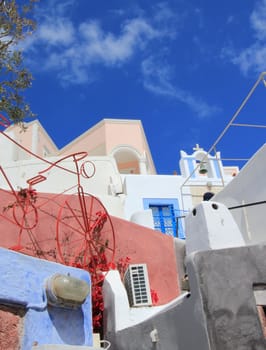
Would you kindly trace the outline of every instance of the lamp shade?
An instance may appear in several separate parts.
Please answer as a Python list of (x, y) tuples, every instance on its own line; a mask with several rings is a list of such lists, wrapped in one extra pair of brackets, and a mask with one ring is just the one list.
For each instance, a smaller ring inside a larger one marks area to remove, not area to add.
[(59, 274), (55, 274), (48, 279), (46, 285), (46, 291), (49, 304), (57, 306), (68, 307), (77, 307), (83, 304), (87, 297), (90, 291), (90, 286), (86, 281), (67, 275)]

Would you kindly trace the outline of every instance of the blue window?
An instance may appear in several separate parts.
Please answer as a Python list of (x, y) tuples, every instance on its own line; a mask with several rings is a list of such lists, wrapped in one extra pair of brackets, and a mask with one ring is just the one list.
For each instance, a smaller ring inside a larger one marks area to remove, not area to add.
[(185, 235), (183, 225), (184, 227), (184, 213), (181, 209), (180, 211), (178, 201), (179, 200), (171, 198), (143, 198), (143, 205), (144, 209), (151, 209), (152, 211), (154, 223), (154, 228), (164, 233), (181, 239), (185, 239)]
[(175, 236), (176, 236), (176, 222), (173, 205), (151, 205), (149, 206), (152, 211), (154, 221), (154, 225), (155, 229), (160, 231), (168, 235)]

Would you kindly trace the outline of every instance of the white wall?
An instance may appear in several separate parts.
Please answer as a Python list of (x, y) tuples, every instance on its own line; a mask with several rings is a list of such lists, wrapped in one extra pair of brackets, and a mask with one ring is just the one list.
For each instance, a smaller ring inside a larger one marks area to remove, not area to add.
[[(84, 192), (89, 193), (99, 198), (110, 214), (119, 217), (126, 219), (147, 227), (153, 228), (153, 221), (151, 212), (147, 213), (143, 212), (144, 208), (143, 199), (147, 198), (152, 199), (177, 200), (179, 205), (179, 210), (192, 210), (192, 205), (189, 187), (183, 188), (183, 197), (182, 199), (180, 188), (184, 181), (183, 176), (173, 175), (123, 175), (119, 174), (114, 158), (106, 156), (99, 156), (97, 157), (87, 157), (81, 160), (80, 164), (87, 161), (92, 161), (95, 165), (95, 175), (91, 178), (80, 177)], [(30, 159), (21, 161), (2, 162), (2, 166), (15, 190), (27, 187), (27, 180), (39, 174), (39, 172), (48, 179), (33, 186), (38, 192), (49, 193), (61, 193), (72, 194), (78, 192), (75, 186), (78, 183), (77, 176), (54, 166), (48, 170), (49, 164), (37, 159)], [(58, 163), (58, 165), (75, 172), (75, 164), (72, 157)], [(8, 186), (3, 176), (0, 175), (0, 187), (8, 190)], [(59, 161), (60, 157), (49, 157), (45, 158), (51, 162)]]
[[(184, 179), (182, 176), (172, 175), (126, 175), (124, 179), (125, 205), (125, 216), (129, 221), (131, 217), (134, 217), (134, 214), (143, 210), (143, 199), (147, 198), (152, 199), (177, 199), (179, 204), (179, 209), (182, 210), (182, 209), (189, 210), (192, 208), (191, 196), (187, 196), (182, 200), (180, 188), (184, 181)], [(186, 188), (185, 191), (188, 192), (190, 188)], [(184, 208), (182, 204), (184, 200)]]
[[(266, 161), (266, 144), (264, 144), (241, 170), (239, 174), (220, 192), (214, 197), (215, 201), (225, 204), (228, 208), (241, 205), (250, 204), (258, 202), (262, 202), (266, 200), (266, 188), (265, 183)], [(265, 231), (266, 223), (266, 217), (265, 213), (266, 207), (266, 203), (258, 205), (250, 206), (237, 209), (232, 209), (230, 210), (247, 244), (254, 244), (266, 241), (266, 235)]]
[(242, 235), (229, 210), (221, 203), (210, 201), (202, 201), (199, 205), (195, 207), (191, 213), (186, 218), (186, 251), (187, 255), (197, 251), (202, 251), (229, 248), (243, 246), (245, 245)]
[[(80, 164), (85, 161), (93, 161), (96, 170), (94, 177), (88, 178), (80, 177), (80, 182), (85, 193), (91, 194), (99, 198), (110, 214), (123, 218), (124, 217), (123, 208), (123, 202), (117, 194), (122, 191), (122, 185), (120, 175), (118, 172), (115, 161), (112, 157), (87, 157), (80, 161)], [(33, 159), (14, 162), (2, 162), (1, 164), (10, 182), (15, 190), (28, 187), (27, 180), (37, 175), (44, 170), (49, 169), (49, 164), (39, 160)], [(59, 193), (72, 194), (77, 192), (78, 179), (76, 175), (65, 170), (53, 166), (51, 169), (40, 174), (46, 177), (46, 180), (33, 186), (38, 192), (49, 193)], [(58, 165), (75, 172), (75, 164), (72, 158), (70, 158), (58, 163)], [(0, 172), (0, 188), (9, 189), (8, 184)], [(59, 157), (45, 158), (51, 162), (59, 161)]]

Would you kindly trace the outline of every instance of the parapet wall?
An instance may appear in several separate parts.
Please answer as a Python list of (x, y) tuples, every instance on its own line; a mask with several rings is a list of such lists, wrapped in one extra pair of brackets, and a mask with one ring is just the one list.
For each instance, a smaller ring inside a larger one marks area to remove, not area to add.
[(259, 245), (255, 246), (242, 247), (213, 250), (192, 253), (187, 259), (187, 272), (189, 277), (190, 293), (186, 293), (179, 297), (170, 305), (146, 321), (112, 334), (105, 334), (112, 342), (111, 349), (122, 350), (152, 350), (156, 349), (171, 350), (177, 349), (182, 350), (230, 350), (235, 349), (248, 350), (252, 349), (261, 350), (266, 349), (266, 339), (264, 335), (263, 323), (265, 319), (265, 312), (263, 308), (266, 304), (266, 245)]

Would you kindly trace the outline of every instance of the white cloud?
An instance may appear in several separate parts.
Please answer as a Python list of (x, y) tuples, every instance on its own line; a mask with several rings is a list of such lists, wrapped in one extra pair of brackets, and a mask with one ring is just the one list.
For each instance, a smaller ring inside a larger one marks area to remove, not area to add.
[[(183, 15), (174, 13), (165, 2), (158, 3), (152, 6), (152, 16), (148, 17), (138, 8), (134, 16), (122, 21), (121, 15), (125, 19), (126, 13), (119, 13), (120, 30), (116, 31), (105, 30), (103, 22), (91, 18), (78, 24), (70, 18), (71, 8), (77, 3), (73, 0), (67, 0), (62, 3), (51, 0), (47, 0), (45, 7), (41, 7), (38, 13), (38, 28), (36, 32), (25, 44), (25, 48), (31, 63), (36, 69), (51, 72), (57, 77), (63, 85), (90, 83), (97, 78), (97, 67), (115, 67), (123, 65), (139, 54), (138, 61), (142, 65), (143, 83), (144, 87), (153, 93), (173, 98), (185, 104), (201, 118), (210, 116), (218, 111), (218, 107), (210, 106), (205, 102), (172, 84), (172, 75), (168, 66), (159, 61), (156, 66), (152, 58), (141, 61), (150, 54), (150, 48), (157, 50), (161, 47), (161, 54), (169, 52), (166, 43), (177, 37), (177, 28), (183, 25), (184, 20)], [(196, 14), (201, 18), (201, 13), (199, 9), (195, 9)]]
[(259, 73), (266, 70), (266, 0), (259, 0), (254, 10), (250, 16), (250, 23), (255, 39), (253, 44), (248, 47), (238, 51), (232, 48), (227, 48), (223, 50), (222, 56), (230, 59), (232, 63), (238, 65), (241, 71), (246, 75), (250, 71), (254, 72)]
[[(39, 62), (46, 61), (49, 59), (49, 55), (54, 53), (53, 49), (57, 51), (72, 44), (75, 39), (75, 29), (72, 23), (68, 18), (64, 16), (64, 10), (72, 4), (72, 1), (66, 1), (64, 5), (57, 5), (53, 9), (53, 2), (48, 0), (45, 9), (37, 7), (36, 13), (37, 21), (37, 29), (32, 35), (27, 37), (21, 44), (22, 48), (27, 56), (28, 53), (28, 59), (31, 63), (35, 60)], [(39, 68), (43, 67), (43, 64), (39, 64)]]
[(142, 70), (144, 79), (143, 83), (145, 88), (154, 93), (160, 95), (166, 96), (174, 99), (187, 105), (192, 111), (196, 113), (197, 117), (203, 118), (210, 117), (214, 115), (221, 110), (218, 107), (209, 105), (204, 101), (194, 96), (188, 91), (182, 89), (174, 85), (171, 81), (172, 72), (167, 65), (163, 65), (160, 61), (159, 63), (151, 57), (142, 62)]
[(112, 65), (123, 62), (132, 57), (137, 49), (141, 49), (146, 45), (148, 41), (153, 39), (160, 34), (146, 21), (140, 18), (135, 18), (125, 23), (121, 31), (120, 35), (115, 36), (115, 35), (109, 32), (104, 33), (98, 22), (92, 21), (86, 23), (82, 23), (79, 28), (82, 40), (79, 49), (85, 52), (88, 63), (93, 62), (100, 61), (107, 65)]
[(43, 23), (39, 26), (37, 31), (36, 34), (36, 40), (41, 41), (48, 44), (49, 45), (67, 45), (71, 44), (74, 40), (74, 30), (73, 26), (71, 22), (60, 18), (57, 18), (54, 22), (48, 21), (44, 23)]
[(258, 73), (265, 71), (266, 67), (266, 47), (257, 44), (254, 45), (244, 50), (237, 55), (234, 54), (232, 57), (232, 62), (235, 64), (239, 65), (240, 69), (245, 75), (251, 70), (252, 70)]
[(263, 1), (259, 2), (257, 6), (250, 16), (251, 27), (252, 27), (258, 40), (265, 40), (266, 38), (266, 0), (261, 0)]
[(104, 30), (102, 24), (98, 21), (92, 19), (77, 25), (66, 15), (66, 10), (75, 3), (71, 0), (66, 2), (63, 6), (53, 1), (49, 1), (45, 9), (40, 9), (38, 13), (38, 26), (37, 30), (24, 44), (25, 53), (28, 53), (29, 61), (34, 67), (34, 69), (54, 71), (60, 79), (66, 82), (77, 84), (89, 82), (91, 79), (92, 65), (95, 69), (95, 65), (113, 66), (123, 64), (129, 60), (138, 52), (143, 52), (151, 42), (166, 35), (165, 30), (156, 26), (152, 21), (144, 17), (138, 17), (132, 18), (121, 23), (121, 28), (120, 32), (116, 33)]

